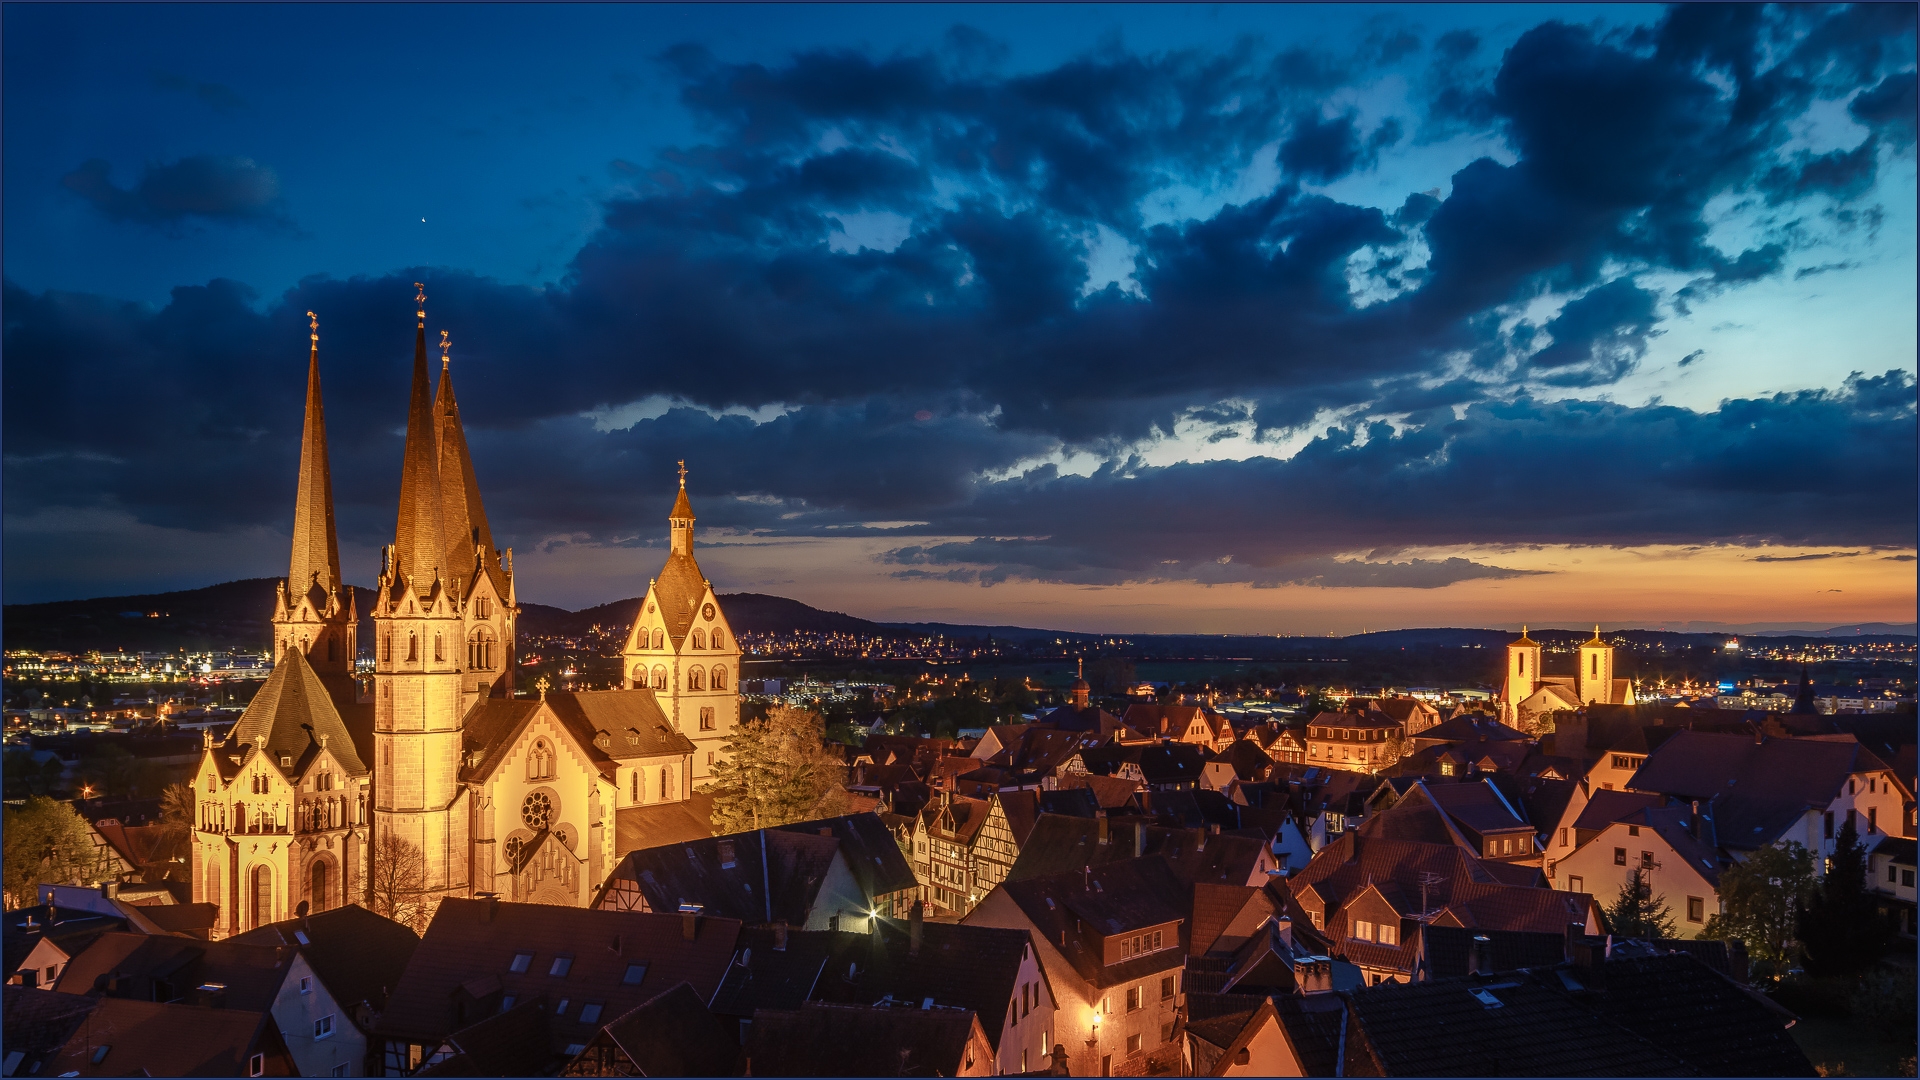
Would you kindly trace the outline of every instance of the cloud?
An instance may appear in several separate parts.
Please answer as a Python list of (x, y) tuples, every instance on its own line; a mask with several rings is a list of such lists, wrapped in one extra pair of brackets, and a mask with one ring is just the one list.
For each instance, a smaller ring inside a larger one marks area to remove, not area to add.
[(195, 81), (166, 71), (154, 71), (151, 76), (151, 81), (156, 88), (189, 94), (218, 111), (233, 112), (248, 109), (248, 102), (233, 89), (217, 83)]
[(93, 158), (61, 178), (61, 185), (90, 203), (109, 220), (158, 225), (174, 225), (191, 218), (217, 222), (286, 227), (290, 224), (276, 172), (245, 157), (193, 156), (169, 164), (149, 165), (131, 188), (121, 188), (112, 183), (108, 162)]
[(1855, 551), (1845, 551), (1841, 552), (1812, 553), (1793, 556), (1780, 556), (1762, 555), (1754, 557), (1752, 561), (1760, 563), (1795, 562), (1856, 557), (1863, 553)]

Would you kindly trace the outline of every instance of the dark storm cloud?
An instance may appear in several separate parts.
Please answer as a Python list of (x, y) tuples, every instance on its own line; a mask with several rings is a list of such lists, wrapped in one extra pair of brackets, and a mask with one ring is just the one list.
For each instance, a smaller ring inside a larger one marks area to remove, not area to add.
[(111, 181), (109, 162), (92, 158), (61, 178), (62, 185), (91, 204), (109, 220), (168, 225), (194, 218), (210, 221), (285, 226), (290, 224), (275, 171), (244, 157), (193, 156), (169, 164), (149, 165), (131, 188), (120, 188)]
[[(1506, 140), (1512, 164), (1481, 158), (1390, 212), (1305, 190), (1368, 167), (1405, 136), (1400, 122), (1327, 111), (1325, 98), (1418, 46), (1412, 33), (1384, 25), (1354, 54), (1260, 46), (1138, 55), (1112, 47), (1045, 71), (1006, 76), (991, 45), (961, 31), (929, 54), (806, 51), (781, 64), (733, 64), (688, 45), (660, 57), (707, 141), (611, 166), (625, 186), (557, 284), (520, 288), (444, 268), (307, 282), (263, 302), (232, 281), (178, 289), (163, 308), (6, 287), (5, 474), (11, 514), (50, 508), (118, 508), (145, 522), (211, 530), (282, 525), (293, 482), (307, 309), (319, 312), (342, 527), (365, 543), (391, 529), (415, 281), (428, 281), (430, 326), (453, 328), (455, 375), (490, 508), (502, 532), (621, 543), (656, 520), (674, 459), (696, 465), (704, 523), (783, 533), (850, 531), (910, 519), (900, 573), (1421, 586), (1509, 571), (1459, 562), (1336, 559), (1344, 553), (1490, 541), (1634, 543), (1770, 539), (1838, 544), (1888, 543), (1895, 500), (1866, 498), (1863, 477), (1911, 487), (1912, 386), (1892, 376), (1834, 392), (1729, 404), (1717, 413), (1529, 399), (1529, 385), (1605, 386), (1642, 360), (1666, 304), (1782, 273), (1798, 239), (1786, 231), (1728, 253), (1709, 243), (1705, 206), (1718, 195), (1786, 203), (1816, 194), (1852, 208), (1890, 151), (1913, 145), (1898, 110), (1912, 98), (1910, 8), (1779, 10), (1695, 5), (1629, 35), (1547, 22), (1498, 56), (1458, 31), (1434, 41), (1415, 136), (1466, 130)], [(247, 159), (187, 158), (120, 188), (92, 161), (63, 181), (110, 218), (285, 223), (277, 177)], [(1137, 441), (1196, 423), (1205, 438), (1294, 432), (1344, 409), (1353, 416), (1293, 457), (1152, 469), (1127, 460)], [(1874, 134), (1850, 150), (1791, 155), (1792, 125), (1815, 99), (1844, 100)], [(1273, 189), (1191, 218), (1141, 207), (1233, 183), (1268, 152), (1281, 174)], [(890, 250), (832, 246), (852, 214), (893, 215), (910, 226)], [(581, 414), (659, 397), (687, 406), (610, 432)], [(1135, 253), (1119, 282), (1091, 288), (1088, 251), (1104, 235)], [(1035, 471), (995, 482), (1022, 463), (1079, 451), (1108, 460), (1092, 478)], [(1570, 298), (1545, 322), (1499, 329), (1520, 307), (1548, 294)], [(1575, 467), (1593, 473), (1590, 498), (1555, 494)], [(1670, 297), (1638, 283), (1667, 270), (1693, 282)], [(718, 412), (774, 405), (787, 412), (765, 424)], [(1515, 461), (1540, 479), (1515, 485)]]

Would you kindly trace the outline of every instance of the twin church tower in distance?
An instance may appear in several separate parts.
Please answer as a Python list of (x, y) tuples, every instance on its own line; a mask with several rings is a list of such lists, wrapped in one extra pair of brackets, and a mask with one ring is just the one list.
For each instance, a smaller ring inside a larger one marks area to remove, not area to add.
[[(423, 289), (416, 298), (416, 341), (396, 526), (369, 605), (373, 641), (359, 641), (360, 605), (343, 581), (338, 553), (319, 373), (317, 319), (313, 323), (289, 576), (277, 589), (272, 618), (275, 669), (223, 743), (205, 745), (195, 777), (198, 822), (191, 856), (194, 900), (219, 905), (215, 937), (347, 903), (434, 905), (443, 897), (491, 894), (510, 900), (590, 905), (616, 859), (616, 821), (677, 808), (709, 774), (738, 720), (739, 650), (712, 586), (695, 561), (684, 466), (670, 519), (670, 554), (638, 608), (623, 654), (621, 689), (571, 692), (515, 686), (517, 601), (511, 554), (493, 543), (453, 390), (446, 332), (437, 389), (430, 382)], [(363, 644), (374, 658), (369, 692), (355, 673)]]

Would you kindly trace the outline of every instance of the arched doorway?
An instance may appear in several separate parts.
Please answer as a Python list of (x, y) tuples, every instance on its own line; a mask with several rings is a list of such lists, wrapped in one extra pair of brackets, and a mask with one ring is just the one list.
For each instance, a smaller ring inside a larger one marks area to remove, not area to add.
[(310, 912), (317, 912), (328, 910), (330, 906), (328, 887), (328, 864), (323, 860), (317, 860), (312, 864), (311, 875)]
[(254, 866), (252, 873), (252, 904), (250, 930), (272, 922), (272, 884), (270, 868), (264, 864)]

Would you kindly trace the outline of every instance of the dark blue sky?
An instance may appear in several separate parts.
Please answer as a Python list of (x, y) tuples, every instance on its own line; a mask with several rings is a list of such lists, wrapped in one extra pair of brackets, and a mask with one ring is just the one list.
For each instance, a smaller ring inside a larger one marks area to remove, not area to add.
[(1755, 595), (1769, 592), (1773, 550), (1843, 547), (1886, 571), (1867, 599), (1727, 606), (1723, 588), (1618, 619), (1844, 620), (1911, 603), (1914, 518), (1914, 33), (1912, 8), (1401, 7), (44, 6), (4, 9), (6, 599), (10, 601), (209, 583), (283, 564), (307, 309), (318, 310), (348, 577), (367, 580), (393, 520), (413, 280), (428, 280), (430, 326), (447, 328), (495, 533), (521, 550), (524, 598), (578, 605), (636, 592), (652, 567), (675, 458), (688, 458), (712, 555), (732, 583), (877, 614), (988, 614), (1025, 602), (1088, 626), (1317, 629), (1337, 611), (1412, 610), (1493, 622), (1525, 593), (1578, 607), (1607, 589), (1574, 567), (1580, 551), (1711, 552)]

